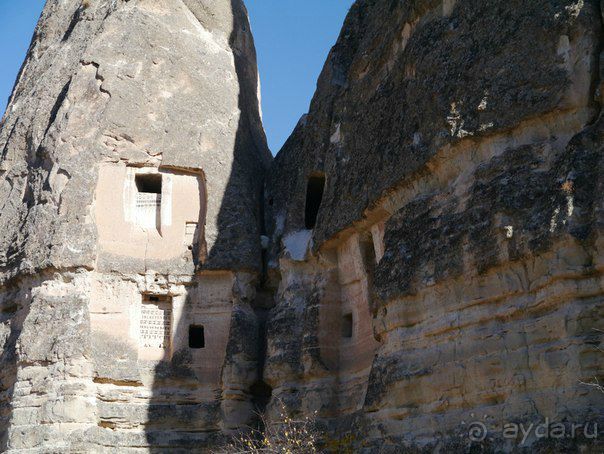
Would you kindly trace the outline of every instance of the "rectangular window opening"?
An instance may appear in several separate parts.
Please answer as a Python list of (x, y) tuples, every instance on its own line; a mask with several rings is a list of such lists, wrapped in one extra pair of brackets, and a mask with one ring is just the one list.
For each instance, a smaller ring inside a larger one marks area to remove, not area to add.
[(360, 243), (362, 253), (365, 266), (366, 270), (370, 270), (374, 268), (377, 262), (375, 249), (372, 236), (366, 239)]
[(166, 350), (170, 348), (172, 325), (172, 300), (170, 296), (145, 294), (142, 296), (141, 315), (139, 328), (140, 344), (141, 348), (162, 349)]
[(205, 348), (205, 338), (204, 327), (201, 325), (189, 325), (189, 348), (194, 349), (201, 349)]
[(307, 184), (306, 202), (305, 209), (305, 223), (306, 229), (312, 229), (315, 227), (324, 192), (325, 182), (325, 175), (321, 174), (317, 174), (309, 177)]
[(342, 337), (347, 338), (352, 338), (353, 336), (353, 317), (352, 313), (348, 313), (343, 316), (342, 321)]
[(137, 174), (135, 177), (135, 181), (137, 189), (139, 193), (157, 194), (161, 194), (162, 190), (162, 174)]
[(159, 231), (161, 227), (162, 174), (136, 174), (135, 181), (137, 190), (136, 199), (136, 216), (137, 224), (144, 228), (149, 229), (155, 228)]

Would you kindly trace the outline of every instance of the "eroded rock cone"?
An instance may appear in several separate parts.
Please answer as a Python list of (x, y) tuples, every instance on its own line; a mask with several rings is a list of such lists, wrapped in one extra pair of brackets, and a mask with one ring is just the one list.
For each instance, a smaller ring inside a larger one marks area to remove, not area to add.
[(251, 397), (241, 394), (256, 380), (257, 342), (256, 320), (249, 305), (261, 267), (260, 202), (264, 171), (270, 161), (260, 117), (255, 52), (246, 11), (240, 0), (47, 1), (1, 126), (0, 150), (0, 451), (38, 449), (44, 452), (97, 451), (114, 449), (205, 446), (221, 428), (248, 422), (252, 415)]

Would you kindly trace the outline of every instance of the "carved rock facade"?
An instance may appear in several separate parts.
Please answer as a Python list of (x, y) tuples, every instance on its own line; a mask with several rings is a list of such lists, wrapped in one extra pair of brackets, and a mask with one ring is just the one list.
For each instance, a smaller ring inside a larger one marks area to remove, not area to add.
[(257, 379), (258, 324), (251, 306), (261, 268), (261, 205), (262, 177), (271, 160), (259, 115), (255, 52), (245, 9), (241, 1), (139, 1), (87, 2), (50, 0), (45, 7), (1, 127), (0, 218), (0, 344), (2, 352), (0, 378), (0, 450), (19, 451), (33, 449), (56, 452), (194, 448), (215, 444), (221, 430), (249, 423), (253, 407), (249, 388)]
[[(316, 414), (327, 436), (365, 452), (468, 448), (467, 423), (479, 418), (492, 430), (483, 445), (511, 451), (515, 443), (500, 436), (503, 422), (603, 423), (603, 395), (580, 383), (602, 377), (604, 176), (601, 68), (602, 8), (599, 1), (359, 0), (353, 5), (321, 75), (312, 105), (272, 164), (260, 119), (255, 51), (244, 5), (238, 0), (144, 0), (89, 2), (48, 0), (0, 128), (0, 447), (9, 452), (90, 452), (203, 451), (220, 446), (230, 432), (253, 423), (256, 409), (275, 417), (282, 402), (293, 414)], [(536, 451), (582, 444), (597, 450), (597, 440), (577, 437), (567, 441), (527, 439)]]
[[(279, 397), (294, 411), (319, 413), (335, 435), (369, 451), (446, 447), (450, 450), (469, 448), (468, 425), (477, 418), (491, 430), (484, 444), (509, 451), (517, 440), (503, 439), (501, 427), (506, 423), (556, 421), (581, 423), (602, 421), (603, 395), (581, 384), (601, 376), (604, 249), (603, 235), (604, 181), (601, 67), (602, 11), (599, 1), (376, 1), (357, 1), (350, 10), (339, 39), (328, 58), (308, 115), (303, 117), (274, 162), (267, 178), (267, 228), (274, 240), (268, 269), (281, 278), (275, 307), (269, 319), (265, 379), (273, 388), (273, 405)], [(306, 234), (310, 202), (316, 177), (324, 178), (323, 195), (312, 232)], [(534, 432), (523, 446), (535, 442), (535, 449), (569, 441), (536, 439)]]

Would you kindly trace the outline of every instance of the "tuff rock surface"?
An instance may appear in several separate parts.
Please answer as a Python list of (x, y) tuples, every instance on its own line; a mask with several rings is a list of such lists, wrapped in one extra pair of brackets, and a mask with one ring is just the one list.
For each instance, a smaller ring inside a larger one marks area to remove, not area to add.
[[(220, 446), (231, 432), (254, 423), (255, 410), (276, 419), (282, 404), (294, 415), (316, 415), (330, 447), (348, 452), (485, 451), (600, 452), (602, 441), (582, 434), (567, 439), (503, 438), (503, 423), (599, 423), (604, 428), (604, 394), (585, 384), (603, 379), (604, 239), (602, 4), (597, 0), (358, 0), (351, 9), (321, 75), (310, 109), (271, 164), (260, 117), (255, 51), (245, 8), (239, 0), (119, 0), (91, 2), (48, 0), (0, 128), (0, 450), (10, 452), (206, 452)], [(473, 444), (467, 426), (477, 419), (489, 428), (488, 438)]]
[[(244, 423), (251, 417), (251, 397), (244, 392), (256, 378), (257, 351), (241, 346), (257, 344), (257, 321), (250, 307), (261, 265), (260, 239), (262, 175), (271, 160), (260, 119), (255, 52), (246, 11), (241, 1), (153, 0), (112, 1), (48, 0), (0, 127), (0, 405), (0, 452), (121, 452), (202, 447), (214, 442), (219, 428)], [(131, 208), (127, 199), (128, 179), (141, 171), (163, 176), (162, 221), (160, 232), (118, 221)], [(170, 348), (161, 350), (166, 357), (147, 355), (138, 338), (143, 329), (141, 294), (170, 299), (174, 305)], [(185, 333), (190, 323), (205, 324), (212, 352), (188, 352)], [(172, 222), (201, 206), (203, 213), (186, 219), (201, 239), (188, 250), (176, 233), (183, 225)], [(196, 191), (178, 200), (179, 191), (191, 185)]]
[[(502, 425), (512, 422), (602, 422), (604, 395), (582, 384), (603, 376), (602, 339), (604, 248), (604, 183), (602, 97), (602, 4), (598, 1), (419, 0), (415, 1), (368, 0), (355, 2), (321, 74), (310, 108), (276, 158), (266, 180), (267, 229), (274, 238), (268, 271), (281, 278), (275, 307), (269, 317), (265, 379), (273, 388), (273, 405), (280, 398), (294, 411), (307, 414), (317, 411), (335, 439), (368, 452), (399, 452), (416, 449), (458, 451), (481, 448), (508, 451), (533, 445), (533, 450), (564, 450), (584, 444), (597, 452), (595, 440), (539, 440), (534, 433), (524, 443), (502, 437)], [(309, 176), (325, 177), (324, 193), (315, 225), (301, 255), (291, 241), (306, 232), (305, 206)], [(468, 426), (477, 419), (491, 430), (482, 444), (468, 441)], [(340, 330), (352, 320), (353, 338)]]

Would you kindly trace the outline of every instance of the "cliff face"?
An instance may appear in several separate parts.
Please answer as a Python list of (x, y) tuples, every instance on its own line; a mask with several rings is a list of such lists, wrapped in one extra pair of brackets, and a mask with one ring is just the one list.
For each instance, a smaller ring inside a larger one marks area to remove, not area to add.
[[(434, 445), (441, 440), (468, 442), (466, 424), (479, 418), (489, 427), (494, 444), (502, 447), (501, 427), (505, 422), (602, 421), (603, 396), (581, 384), (602, 376), (601, 342), (604, 256), (603, 223), (603, 136), (601, 71), (602, 13), (599, 1), (356, 1), (322, 72), (311, 107), (276, 158), (268, 176), (266, 203), (273, 242), (269, 269), (281, 279), (269, 325), (265, 379), (273, 388), (273, 396), (302, 414), (316, 411), (340, 434), (350, 433), (358, 446), (392, 448)], [(320, 199), (323, 192), (315, 224), (307, 208)]]
[(261, 269), (261, 218), (260, 199), (264, 171), (270, 161), (259, 114), (255, 52), (245, 9), (240, 1), (155, 0), (91, 2), (48, 0), (0, 128), (0, 413), (0, 450), (16, 451), (34, 448), (56, 452), (203, 446), (220, 428), (247, 422), (251, 415), (251, 398), (243, 393), (257, 377), (257, 327), (250, 303), (254, 298), (256, 277)]
[[(242, 4), (234, 1), (236, 12), (231, 14), (231, 2), (226, 0), (207, 6), (202, 2), (138, 1), (90, 2), (88, 9), (77, 2), (47, 2), (2, 123), (1, 137), (3, 190), (2, 231), (2, 269), (5, 280), (19, 272), (33, 272), (44, 267), (70, 267), (94, 264), (96, 251), (95, 224), (86, 218), (93, 203), (99, 162), (124, 162), (131, 166), (154, 166), (195, 171), (203, 168), (208, 194), (236, 193), (236, 197), (207, 197), (206, 242), (211, 259), (205, 267), (259, 269), (259, 221), (257, 197), (262, 183), (255, 178), (270, 161), (259, 117), (255, 50)], [(235, 255), (230, 247), (221, 251), (230, 240), (218, 236), (229, 234), (223, 225), (233, 226), (232, 236), (239, 239), (241, 248)]]
[[(48, 0), (0, 129), (0, 450), (54, 452), (201, 452), (219, 446), (230, 431), (255, 423), (253, 411), (266, 407), (270, 419), (283, 404), (295, 414), (316, 415), (335, 445), (367, 452), (399, 452), (404, 448), (467, 449), (470, 424), (477, 419), (490, 430), (485, 443), (508, 452), (517, 441), (502, 438), (503, 423), (603, 422), (604, 395), (581, 383), (603, 378), (602, 362), (604, 238), (602, 7), (597, 0), (466, 0), (359, 0), (354, 4), (322, 73), (312, 105), (271, 165), (260, 118), (255, 52), (245, 9), (240, 0), (158, 0), (70, 1)], [(546, 452), (553, 447), (531, 434), (524, 445)], [(577, 436), (557, 445), (598, 444), (591, 437)]]

